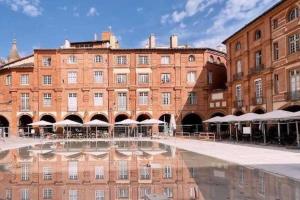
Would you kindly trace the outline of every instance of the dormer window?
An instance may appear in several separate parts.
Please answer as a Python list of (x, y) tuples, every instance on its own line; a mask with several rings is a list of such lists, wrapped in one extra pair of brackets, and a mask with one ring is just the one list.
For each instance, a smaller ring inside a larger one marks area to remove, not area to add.
[(260, 39), (262, 35), (261, 30), (256, 30), (255, 33), (255, 40), (256, 40)]
[(235, 50), (237, 51), (241, 49), (241, 44), (242, 43), (238, 42), (236, 44)]
[(190, 55), (188, 58), (188, 61), (191, 62), (195, 62), (195, 60), (196, 60), (194, 55)]
[(297, 7), (293, 8), (293, 9), (289, 11), (288, 16), (288, 21), (291, 21), (299, 17), (299, 11), (298, 7)]

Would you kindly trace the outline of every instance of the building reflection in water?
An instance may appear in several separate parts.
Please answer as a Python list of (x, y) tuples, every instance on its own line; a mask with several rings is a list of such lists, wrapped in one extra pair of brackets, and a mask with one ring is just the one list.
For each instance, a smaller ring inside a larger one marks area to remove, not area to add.
[(269, 174), (259, 170), (234, 165), (223, 161), (156, 143), (148, 142), (117, 142), (113, 144), (108, 142), (70, 142), (49, 144), (0, 152), (0, 199), (14, 199), (18, 200), (37, 199), (73, 200), (82, 199), (108, 200), (113, 199), (130, 199), (134, 200), (145, 199), (146, 195), (157, 194), (169, 199), (185, 199), (189, 200), (196, 199), (203, 200), (248, 199), (270, 199), (291, 200), (300, 199), (300, 183), (288, 178)]

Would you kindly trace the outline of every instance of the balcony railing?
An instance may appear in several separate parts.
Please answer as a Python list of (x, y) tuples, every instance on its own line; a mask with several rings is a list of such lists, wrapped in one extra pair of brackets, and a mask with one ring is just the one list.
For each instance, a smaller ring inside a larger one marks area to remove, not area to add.
[(297, 91), (291, 91), (287, 93), (287, 99), (290, 100), (300, 100), (300, 90), (295, 90)]
[(234, 104), (235, 108), (242, 108), (243, 106), (243, 100), (237, 100), (233, 102), (235, 103)]
[(252, 98), (252, 104), (255, 105), (261, 105), (265, 103), (264, 98), (262, 97), (256, 97)]
[(243, 76), (243, 72), (239, 72), (233, 75), (233, 79), (234, 81), (241, 80)]
[(256, 74), (262, 72), (265, 68), (264, 64), (262, 64), (257, 66), (256, 66), (252, 68), (250, 68), (249, 72), (249, 76), (250, 75)]
[(23, 112), (29, 112), (30, 110), (30, 105), (20, 105), (20, 111)]

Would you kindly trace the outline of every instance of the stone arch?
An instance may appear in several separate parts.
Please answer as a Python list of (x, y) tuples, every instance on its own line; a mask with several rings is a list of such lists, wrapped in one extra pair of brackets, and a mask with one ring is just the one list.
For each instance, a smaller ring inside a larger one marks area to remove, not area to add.
[(40, 118), (40, 120), (46, 121), (51, 123), (55, 123), (56, 121), (55, 117), (53, 116), (55, 115), (49, 114), (43, 114)]
[(22, 115), (19, 117), (19, 127), (22, 128), (28, 127), (28, 124), (32, 123), (33, 121), (32, 117), (30, 115), (26, 114)]
[(262, 114), (266, 113), (265, 109), (262, 107), (257, 107), (253, 109), (252, 112), (258, 114)]
[(241, 110), (236, 110), (233, 114), (233, 115), (238, 116), (245, 114), (245, 112)]
[(128, 115), (124, 113), (121, 113), (115, 116), (115, 122), (119, 122), (126, 119), (129, 119), (129, 116)]
[(82, 117), (76, 114), (71, 114), (69, 115), (68, 115), (64, 118), (65, 120), (68, 119), (79, 123), (83, 123), (83, 119), (81, 118)]
[(159, 120), (166, 122), (166, 124), (164, 125), (160, 125), (159, 128), (159, 132), (164, 132), (166, 128), (169, 129), (170, 127), (171, 114), (169, 113), (166, 113), (162, 114), (159, 118)]
[(295, 112), (300, 111), (300, 105), (296, 104), (294, 105), (288, 105), (283, 107), (282, 110), (293, 112)]
[(203, 125), (201, 116), (195, 113), (188, 113), (183, 117), (181, 121), (182, 127), (182, 131), (184, 132), (188, 132), (190, 133), (195, 132), (199, 132), (203, 131)]
[(216, 110), (218, 111), (215, 111), (209, 114), (209, 118), (215, 117), (218, 116), (222, 116), (220, 117), (226, 116), (226, 112), (225, 112), (221, 110)]
[(136, 119), (136, 120), (140, 122), (147, 119), (151, 119), (151, 115), (147, 113), (142, 113), (138, 115)]
[(97, 113), (93, 115), (92, 116), (90, 119), (90, 121), (97, 119), (102, 121), (109, 122), (108, 118), (105, 114), (99, 113)]

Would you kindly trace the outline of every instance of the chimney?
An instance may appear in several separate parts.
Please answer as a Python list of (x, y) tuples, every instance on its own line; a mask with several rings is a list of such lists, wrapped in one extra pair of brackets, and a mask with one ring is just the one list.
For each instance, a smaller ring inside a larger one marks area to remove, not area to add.
[(170, 48), (178, 48), (178, 36), (176, 35), (171, 35), (170, 40)]
[(149, 38), (149, 46), (148, 44), (149, 48), (155, 48), (156, 46), (156, 39), (154, 35), (155, 34), (151, 34)]

